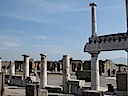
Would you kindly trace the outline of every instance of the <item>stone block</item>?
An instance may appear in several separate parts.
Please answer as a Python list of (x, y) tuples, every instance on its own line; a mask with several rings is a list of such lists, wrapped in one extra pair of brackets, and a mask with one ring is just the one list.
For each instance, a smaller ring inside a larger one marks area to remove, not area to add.
[(41, 96), (39, 95), (40, 93), (39, 85), (35, 84), (27, 84), (26, 87), (26, 96)]
[(94, 90), (83, 90), (82, 95), (83, 96), (102, 96), (102, 93), (98, 91)]
[(117, 89), (116, 94), (119, 96), (127, 96), (128, 94), (128, 72), (118, 72), (116, 76), (117, 80)]
[(121, 72), (117, 73), (117, 91), (128, 91), (128, 73), (126, 72)]
[(40, 95), (38, 96), (48, 96), (48, 91), (45, 89), (41, 89), (40, 91)]
[(48, 92), (58, 93), (61, 93), (62, 92), (62, 88), (58, 86), (48, 86), (44, 88), (48, 90)]
[(76, 73), (77, 79), (81, 80), (85, 80), (87, 82), (91, 82), (91, 70), (85, 70), (83, 71), (77, 71)]

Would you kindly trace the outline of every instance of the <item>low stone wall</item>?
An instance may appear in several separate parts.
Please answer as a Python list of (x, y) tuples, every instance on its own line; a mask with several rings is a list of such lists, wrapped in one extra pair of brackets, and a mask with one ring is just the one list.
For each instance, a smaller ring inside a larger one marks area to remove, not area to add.
[(10, 85), (21, 86), (23, 85), (23, 80), (22, 76), (11, 76), (9, 82)]
[[(25, 86), (23, 78), (23, 76), (13, 76), (5, 75), (5, 83), (10, 85), (19, 86)], [(27, 77), (27, 78), (25, 82), (28, 83), (32, 83), (36, 81), (36, 77), (34, 76), (31, 76)]]

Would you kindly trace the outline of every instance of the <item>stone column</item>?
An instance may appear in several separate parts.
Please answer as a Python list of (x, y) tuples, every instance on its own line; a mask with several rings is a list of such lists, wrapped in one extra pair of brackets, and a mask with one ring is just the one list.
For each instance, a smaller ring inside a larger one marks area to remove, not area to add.
[(127, 26), (127, 34), (128, 32), (128, 0), (125, 0), (126, 6), (126, 14)]
[(97, 33), (97, 29), (96, 18), (96, 6), (98, 6), (94, 3), (90, 3), (92, 4), (88, 4), (91, 6), (91, 10), (92, 20), (92, 37), (93, 37), (97, 36), (96, 31)]
[(35, 64), (34, 72), (37, 77), (37, 67), (38, 63), (36, 62), (34, 62)]
[(0, 72), (2, 72), (2, 68), (1, 61), (1, 57), (0, 59)]
[(98, 58), (98, 52), (96, 53), (91, 53), (91, 89), (94, 90), (99, 90), (100, 85), (98, 84), (100, 84), (99, 77), (99, 66), (97, 58)]
[(83, 71), (83, 67), (84, 61), (82, 61), (81, 66), (81, 71)]
[(69, 93), (69, 88), (68, 83), (67, 83), (70, 78), (70, 67), (69, 56), (65, 55), (64, 54), (62, 63), (63, 65), (63, 83), (62, 81), (63, 87), (63, 92), (65, 93)]
[(43, 89), (47, 86), (47, 65), (46, 54), (40, 54), (41, 58), (41, 62), (40, 73), (40, 88), (44, 88)]
[(27, 55), (21, 55), (24, 57), (23, 66), (23, 77), (26, 79), (29, 75), (29, 56)]
[(15, 65), (14, 61), (10, 61), (10, 76), (14, 76), (15, 74)]
[(57, 73), (57, 62), (55, 60), (55, 73)]
[(23, 86), (26, 86), (26, 79), (29, 75), (29, 56), (24, 54), (25, 55), (22, 55), (24, 59), (23, 64)]
[(126, 56), (127, 60), (127, 64), (125, 65), (128, 65), (128, 49), (124, 50), (127, 52), (127, 58)]

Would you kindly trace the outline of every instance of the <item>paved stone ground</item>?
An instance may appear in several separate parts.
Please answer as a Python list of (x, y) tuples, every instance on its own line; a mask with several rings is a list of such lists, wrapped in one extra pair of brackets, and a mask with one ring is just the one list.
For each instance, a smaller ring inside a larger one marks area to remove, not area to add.
[[(4, 96), (25, 96), (25, 88), (23, 87), (11, 86), (5, 85), (5, 87)], [(53, 74), (48, 74), (48, 85), (53, 85), (58, 86), (62, 85), (62, 75), (56, 74), (57, 75)], [(116, 81), (115, 77), (101, 77), (100, 81), (102, 81), (100, 83), (102, 87), (101, 88), (102, 91), (106, 91), (107, 89), (107, 84), (111, 84), (115, 86), (113, 87), (116, 87)], [(62, 94), (58, 94), (61, 96), (74, 96), (70, 94), (64, 94), (66, 95)], [(57, 96), (57, 93), (49, 93), (50, 96), (54, 95), (55, 96), (56, 95)], [(86, 85), (83, 86), (90, 86), (90, 83), (88, 82), (87, 81)], [(76, 77), (74, 76), (70, 77), (73, 79)]]

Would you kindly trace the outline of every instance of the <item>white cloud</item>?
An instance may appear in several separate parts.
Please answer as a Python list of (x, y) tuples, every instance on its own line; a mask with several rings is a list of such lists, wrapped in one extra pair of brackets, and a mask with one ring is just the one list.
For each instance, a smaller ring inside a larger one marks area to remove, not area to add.
[(43, 40), (47, 40), (49, 37), (45, 35), (40, 35), (40, 39)]
[(19, 40), (14, 39), (14, 37), (3, 35), (0, 36), (0, 42), (1, 40), (0, 45), (0, 50), (13, 49), (13, 48), (16, 49), (14, 48), (18, 49), (21, 45), (18, 41)]

